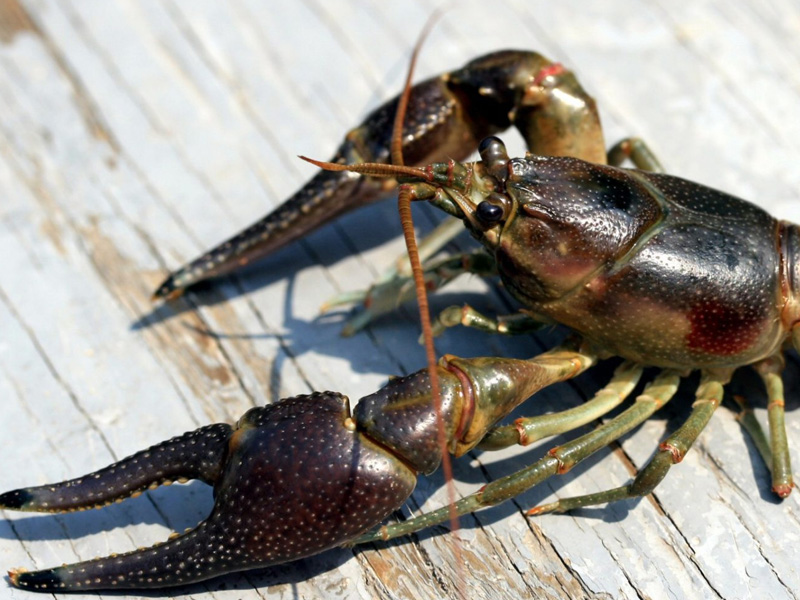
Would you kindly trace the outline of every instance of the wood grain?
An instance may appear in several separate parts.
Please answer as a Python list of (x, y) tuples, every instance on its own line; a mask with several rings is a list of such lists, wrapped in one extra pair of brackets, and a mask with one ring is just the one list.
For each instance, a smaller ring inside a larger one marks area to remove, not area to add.
[[(300, 153), (327, 159), (340, 137), (372, 108), (399, 90), (413, 42), (432, 8), (425, 2), (307, 1), (276, 4), (253, 1), (4, 0), (0, 2), (0, 437), (0, 489), (70, 478), (201, 424), (238, 418), (247, 408), (313, 389), (337, 389), (355, 399), (382, 386), (387, 375), (415, 371), (424, 362), (412, 308), (350, 339), (341, 339), (339, 317), (317, 318), (320, 303), (337, 292), (366, 287), (402, 250), (392, 201), (346, 217), (247, 272), (167, 306), (153, 307), (148, 296), (166, 273), (260, 217), (315, 172), (294, 158)], [(338, 551), (278, 568), (227, 577), (179, 591), (188, 598), (453, 598), (460, 577), (473, 598), (797, 598), (800, 582), (795, 550), (800, 542), (800, 494), (778, 504), (769, 492), (768, 475), (727, 402), (687, 457), (650, 499), (528, 520), (522, 512), (541, 501), (621, 485), (651, 456), (659, 440), (688, 413), (683, 400), (575, 470), (508, 503), (464, 519), (459, 534), (462, 564), (454, 564), (451, 536), (441, 528), (393, 544)], [(418, 78), (455, 68), (480, 53), (507, 47), (536, 49), (569, 65), (598, 100), (609, 142), (630, 134), (648, 139), (669, 171), (752, 200), (779, 216), (800, 223), (800, 11), (794, 0), (670, 2), (504, 0), (491, 5), (468, 1), (448, 11), (422, 52)], [(211, 505), (210, 491), (192, 484), (161, 489), (107, 509), (54, 517), (5, 513), (0, 526), (0, 566), (39, 568), (148, 545), (201, 520)], [(456, 466), (456, 493), (464, 495), (542, 455), (558, 439), (533, 448), (465, 457)], [(530, 356), (551, 345), (559, 336), (509, 340), (456, 330), (437, 343), (440, 353)], [(602, 385), (610, 370), (604, 366), (573, 383), (546, 391), (525, 407), (527, 415), (577, 404)], [(507, 311), (508, 300), (481, 281), (464, 281), (434, 301), (439, 308), (465, 297), (488, 310)], [(787, 371), (787, 418), (794, 462), (800, 465), (799, 364), (792, 354)], [(433, 509), (447, 498), (440, 475), (421, 480), (406, 512)], [(763, 419), (765, 402), (745, 372), (734, 386), (750, 394)], [(2, 598), (30, 597), (0, 583)], [(425, 212), (423, 230), (436, 218)]]

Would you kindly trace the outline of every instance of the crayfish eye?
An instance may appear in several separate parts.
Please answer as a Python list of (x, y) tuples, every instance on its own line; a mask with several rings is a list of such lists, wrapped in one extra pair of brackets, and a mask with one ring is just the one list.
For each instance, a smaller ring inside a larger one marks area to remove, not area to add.
[(479, 145), (479, 154), (488, 172), (499, 180), (504, 182), (507, 178), (507, 166), (509, 159), (505, 145), (500, 139), (494, 136), (490, 136), (483, 139)]
[(494, 205), (487, 201), (482, 201), (477, 207), (476, 212), (477, 216), (481, 221), (489, 223), (499, 222), (503, 215), (503, 210), (501, 206)]
[(511, 204), (509, 199), (503, 195), (496, 192), (490, 194), (487, 198), (478, 204), (475, 210), (475, 214), (478, 220), (485, 225), (493, 225), (506, 218)]

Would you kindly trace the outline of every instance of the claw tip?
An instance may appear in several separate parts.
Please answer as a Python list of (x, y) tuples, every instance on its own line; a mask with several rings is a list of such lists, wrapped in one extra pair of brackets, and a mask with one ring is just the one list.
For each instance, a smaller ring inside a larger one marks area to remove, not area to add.
[(8, 571), (7, 572), (8, 577), (12, 585), (19, 588), (18, 580), (21, 574), (27, 572), (27, 570), (23, 568), (15, 568)]
[(60, 577), (54, 573), (54, 569), (50, 569), (39, 571), (29, 571), (23, 568), (18, 568), (8, 571), (8, 576), (10, 581), (13, 586), (21, 589), (46, 590), (63, 587), (63, 583)]
[(174, 279), (171, 275), (161, 284), (151, 296), (151, 302), (157, 302), (162, 300), (171, 301), (179, 297), (183, 294), (183, 289), (176, 287)]
[(24, 509), (27, 504), (31, 501), (32, 497), (30, 493), (23, 489), (19, 489), (0, 494), (0, 509), (4, 509), (19, 510)]

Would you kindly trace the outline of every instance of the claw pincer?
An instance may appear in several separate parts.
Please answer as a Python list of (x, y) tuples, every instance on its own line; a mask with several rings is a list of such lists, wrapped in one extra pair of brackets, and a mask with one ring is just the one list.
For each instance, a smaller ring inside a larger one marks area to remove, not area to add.
[(195, 528), (164, 543), (128, 553), (35, 572), (11, 572), (10, 579), (17, 587), (45, 590), (164, 587), (198, 581), (229, 572), (288, 561), (323, 551), (364, 532), (400, 506), (413, 490), (416, 477), (412, 467), (387, 452), (361, 432), (347, 427), (350, 413), (347, 397), (328, 392), (290, 398), (274, 405), (252, 409), (241, 418), (236, 427), (212, 424), (134, 455), (100, 472), (60, 484), (13, 491), (0, 496), (3, 507), (36, 511), (57, 511), (93, 507), (176, 477), (198, 478), (214, 485), (215, 504), (209, 517)]
[[(417, 84), (413, 88), (401, 138), (405, 164), (421, 165), (453, 159), (460, 160), (467, 158), (482, 138), (513, 126), (517, 127), (527, 142), (528, 150), (539, 154), (576, 156), (596, 162), (605, 162), (605, 151), (602, 133), (594, 101), (581, 87), (572, 73), (535, 52), (506, 50), (478, 57), (461, 68)], [(343, 214), (377, 200), (395, 187), (392, 182), (363, 177), (347, 172), (320, 172), (272, 213), (170, 274), (154, 293), (153, 299), (171, 299), (180, 295), (185, 289), (209, 278), (227, 274), (274, 252)], [(362, 124), (349, 132), (331, 159), (332, 163), (349, 164), (370, 162), (385, 163), (390, 159), (392, 126), (399, 100), (395, 98), (371, 112)]]
[[(8, 574), (14, 586), (39, 591), (74, 591), (96, 589), (154, 588), (195, 582), (231, 572), (271, 565), (309, 556), (358, 538), (401, 506), (414, 489), (417, 475), (431, 473), (441, 464), (442, 448), (438, 445), (436, 410), (427, 369), (391, 381), (382, 389), (361, 399), (351, 416), (348, 397), (332, 391), (288, 398), (269, 406), (250, 409), (234, 427), (223, 424), (210, 425), (163, 442), (94, 473), (65, 482), (17, 490), (0, 495), (0, 508), (44, 512), (59, 512), (95, 508), (173, 480), (199, 479), (214, 486), (215, 504), (209, 517), (192, 530), (149, 548), (40, 571), (14, 570)], [(439, 405), (449, 450), (458, 456), (476, 445), (494, 422), (542, 387), (575, 375), (571, 362), (554, 350), (534, 360), (444, 358), (438, 367), (441, 386)], [(580, 356), (568, 349), (567, 357)], [(580, 370), (592, 363), (586, 358)]]

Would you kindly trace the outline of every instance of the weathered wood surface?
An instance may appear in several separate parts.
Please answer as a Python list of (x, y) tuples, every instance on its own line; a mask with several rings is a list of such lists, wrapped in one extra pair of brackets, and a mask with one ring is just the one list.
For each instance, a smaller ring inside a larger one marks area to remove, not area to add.
[[(339, 291), (365, 287), (402, 249), (392, 202), (343, 219), (255, 269), (167, 307), (154, 308), (147, 297), (166, 273), (268, 211), (314, 172), (294, 155), (328, 156), (346, 129), (399, 89), (410, 48), (431, 9), (426, 3), (317, 2), (190, 2), (1, 0), (0, 9), (0, 466), (0, 489), (69, 478), (200, 424), (237, 418), (248, 407), (313, 389), (336, 389), (356, 398), (381, 386), (387, 374), (417, 370), (423, 362), (412, 310), (348, 340), (338, 337), (338, 319), (316, 319), (320, 301)], [(459, 569), (442, 528), (387, 546), (335, 551), (288, 566), (214, 580), (179, 592), (192, 598), (420, 598), (451, 597), (460, 576), (474, 598), (797, 598), (799, 589), (800, 493), (779, 504), (770, 495), (767, 472), (726, 405), (719, 411), (695, 448), (650, 499), (528, 521), (521, 511), (544, 500), (621, 485), (651, 455), (659, 439), (687, 414), (685, 400), (573, 472), (500, 507), (464, 519), (459, 535), (464, 564)], [(753, 200), (781, 217), (800, 222), (800, 9), (795, 0), (690, 2), (506, 1), (488, 5), (474, 1), (449, 10), (423, 51), (418, 76), (449, 70), (484, 52), (506, 47), (539, 49), (571, 66), (598, 101), (610, 141), (631, 133), (648, 139), (670, 171)], [(163, 489), (106, 509), (55, 517), (6, 513), (0, 525), (0, 566), (44, 567), (150, 544), (199, 521), (211, 505), (207, 488), (194, 484)], [(457, 464), (455, 487), (462, 495), (542, 454), (548, 444), (520, 453), (474, 454)], [(479, 333), (453, 332), (437, 344), (441, 353), (530, 355), (553, 343), (551, 339), (488, 339)], [(527, 413), (575, 405), (602, 384), (607, 368), (541, 395)], [(793, 355), (788, 368), (788, 424), (795, 464), (800, 464), (799, 364)], [(439, 476), (422, 481), (409, 506), (413, 512), (438, 506), (446, 495)], [(501, 311), (507, 306), (495, 290), (482, 300), (482, 282), (457, 285), (437, 306), (467, 294), (480, 305)], [(0, 598), (29, 597), (0, 583)], [(762, 418), (764, 399), (753, 395)]]

